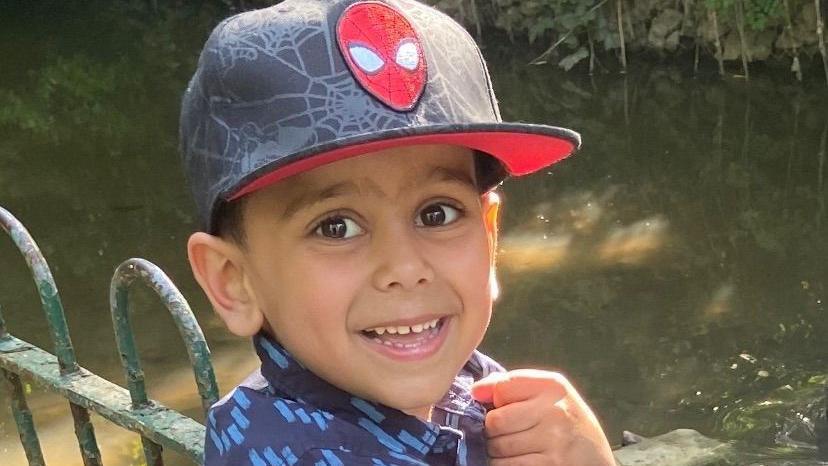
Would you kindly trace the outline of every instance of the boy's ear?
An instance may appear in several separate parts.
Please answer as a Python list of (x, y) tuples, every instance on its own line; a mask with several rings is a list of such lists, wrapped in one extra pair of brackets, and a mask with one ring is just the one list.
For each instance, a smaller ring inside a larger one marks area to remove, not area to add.
[(489, 240), (490, 250), (493, 264), (497, 245), (498, 230), (500, 203), (500, 197), (496, 192), (490, 191), (483, 195), (482, 207), (485, 227)]
[(238, 245), (218, 237), (202, 232), (197, 232), (190, 236), (188, 243), (188, 257), (195, 278), (204, 291), (216, 312), (233, 334), (244, 337), (255, 335), (263, 326), (264, 318), (250, 284), (244, 255)]
[(490, 290), (493, 301), (498, 298), (500, 290), (496, 275), (496, 258), (500, 205), (500, 196), (495, 192), (491, 191), (484, 194), (482, 203), (484, 222), (485, 227), (489, 241), (490, 265)]

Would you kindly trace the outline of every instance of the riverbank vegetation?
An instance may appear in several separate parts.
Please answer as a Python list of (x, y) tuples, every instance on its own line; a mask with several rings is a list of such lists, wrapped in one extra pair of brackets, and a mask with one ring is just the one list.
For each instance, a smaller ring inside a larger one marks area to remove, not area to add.
[[(828, 54), (825, 42), (825, 20), (828, 3), (822, 0), (608, 0), (439, 0), (432, 3), (460, 19), (480, 36), (488, 29), (502, 30), (516, 44), (525, 41), (529, 43), (548, 42), (549, 47), (534, 60), (534, 64), (554, 63), (567, 70), (584, 65), (591, 73), (597, 70), (626, 71), (629, 66), (628, 54), (655, 52), (660, 55), (675, 55), (691, 57), (696, 71), (704, 60), (714, 61), (721, 75), (737, 72), (749, 80), (751, 63), (758, 62), (784, 63), (799, 81), (805, 73), (823, 74), (828, 84)], [(617, 63), (611, 63), (605, 58), (611, 55), (617, 56)]]
[[(483, 43), (506, 41), (515, 47), (539, 51), (532, 64), (558, 66), (566, 70), (581, 70), (589, 72), (625, 72), (637, 61), (648, 60), (654, 55), (659, 58), (671, 58), (692, 63), (695, 71), (706, 67), (717, 70), (719, 74), (750, 79), (751, 66), (759, 62), (790, 69), (792, 77), (801, 82), (806, 76), (824, 80), (828, 85), (828, 46), (826, 42), (825, 22), (828, 17), (828, 0), (422, 0), (435, 6), (459, 20)], [(119, 0), (115, 2), (100, 2), (100, 10), (110, 13), (121, 11), (126, 21), (142, 18), (148, 22), (197, 11), (202, 18), (205, 10), (217, 20), (233, 12), (276, 4), (280, 0)]]
[[(827, 0), (427, 0), (464, 23), (487, 49), (487, 55), (508, 49), (530, 57), (523, 62), (562, 68), (577, 73), (619, 73), (648, 67), (652, 59), (692, 64), (694, 69), (749, 78), (752, 70), (784, 67), (791, 70), (791, 80), (828, 81), (828, 66), (824, 28)], [(145, 102), (149, 90), (156, 93), (163, 89), (173, 96), (195, 65), (196, 51), (215, 22), (235, 11), (273, 4), (274, 0), (119, 0), (115, 2), (91, 2), (83, 7), (53, 2), (22, 6), (2, 23), (10, 38), (0, 45), (9, 69), (0, 88), (0, 125), (16, 127), (56, 140), (64, 136), (53, 131), (55, 119), (74, 121), (80, 127), (96, 127), (90, 123), (102, 118), (110, 122), (106, 130), (121, 135), (129, 120), (103, 116), (102, 96), (129, 102)], [(55, 38), (52, 42), (30, 36), (31, 25), (40, 18), (60, 18), (49, 31)], [(115, 36), (115, 30), (128, 30), (131, 40), (97, 39)], [(36, 44), (42, 53), (35, 55), (16, 52)], [(94, 32), (84, 36), (74, 33), (83, 21), (83, 28)], [(140, 79), (131, 71), (137, 67), (154, 71), (142, 74)], [(76, 53), (80, 49), (97, 51), (94, 56)], [(34, 64), (32, 55), (42, 57)], [(84, 42), (96, 42), (94, 48)]]
[[(554, 64), (566, 70), (585, 69), (591, 74), (597, 71), (628, 71), (630, 55), (646, 55), (654, 53), (662, 57), (673, 56), (691, 61), (696, 72), (709, 61), (721, 75), (731, 74), (749, 80), (752, 63), (760, 62), (789, 68), (794, 78), (801, 82), (806, 75), (821, 76), (828, 83), (828, 47), (826, 43), (825, 23), (828, 16), (828, 0), (424, 0), (462, 21), (480, 39), (491, 32), (504, 34), (515, 47), (534, 47), (545, 41), (549, 46), (530, 63), (538, 65)], [(198, 2), (151, 0), (130, 0), (155, 13), (174, 5), (174, 10), (190, 3), (218, 5), (236, 11), (275, 4), (279, 0), (202, 0)]]

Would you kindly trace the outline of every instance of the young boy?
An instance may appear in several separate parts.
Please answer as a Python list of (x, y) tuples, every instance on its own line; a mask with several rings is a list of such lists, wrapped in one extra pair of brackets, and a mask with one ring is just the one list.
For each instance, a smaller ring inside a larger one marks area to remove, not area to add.
[(194, 275), (229, 330), (239, 336), (251, 336), (263, 365), (208, 413), (205, 465), (532, 465), (601, 466), (614, 464), (605, 436), (591, 411), (562, 375), (536, 370), (507, 371), (475, 349), (484, 337), (497, 291), (494, 268), (499, 200), (493, 190), (505, 176), (533, 172), (566, 157), (581, 144), (578, 134), (561, 128), (501, 122), (484, 61), (472, 39), (458, 24), (430, 7), (408, 0), (287, 0), (275, 6), (234, 16), (218, 25), (207, 42), (183, 102), (181, 133), (184, 164), (206, 231), (192, 234), (187, 247)]

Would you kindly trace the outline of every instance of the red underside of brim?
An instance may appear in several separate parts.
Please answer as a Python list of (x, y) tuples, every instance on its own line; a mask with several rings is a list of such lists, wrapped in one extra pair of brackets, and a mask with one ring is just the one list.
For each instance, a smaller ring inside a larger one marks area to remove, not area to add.
[(529, 133), (477, 132), (465, 132), (406, 136), (356, 144), (313, 155), (278, 168), (254, 180), (232, 195), (228, 200), (234, 200), (286, 178), (336, 161), (385, 149), (402, 146), (422, 144), (442, 144), (463, 146), (486, 153), (500, 160), (510, 174), (516, 176), (528, 174), (555, 163), (569, 155), (576, 149), (572, 141), (548, 135)]

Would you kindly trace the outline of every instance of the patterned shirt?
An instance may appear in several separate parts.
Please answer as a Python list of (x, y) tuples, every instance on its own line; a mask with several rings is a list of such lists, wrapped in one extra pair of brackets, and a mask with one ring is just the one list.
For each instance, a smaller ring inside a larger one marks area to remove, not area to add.
[(453, 381), (449, 393), (433, 408), (431, 422), (426, 422), (395, 409), (356, 397), (328, 383), (305, 368), (275, 341), (263, 335), (257, 335), (253, 341), (262, 364), (260, 368), (209, 410), (204, 466), (294, 466), (399, 466), (416, 465), (439, 466), (479, 466), (487, 464), (484, 424), (485, 408), (471, 398), (470, 387), (473, 382), (493, 372), (503, 372), (502, 366), (476, 350)]

